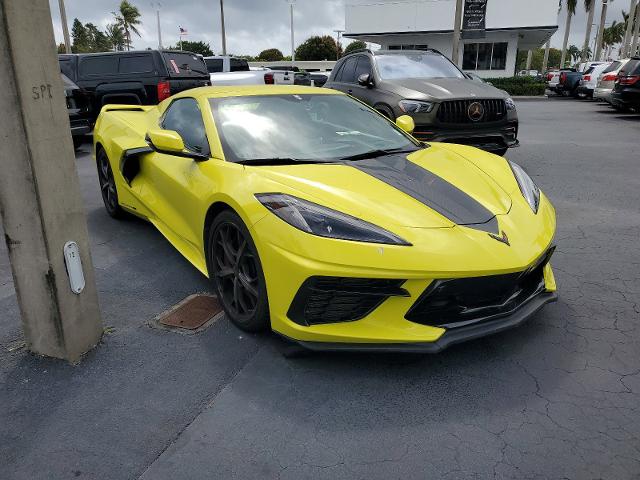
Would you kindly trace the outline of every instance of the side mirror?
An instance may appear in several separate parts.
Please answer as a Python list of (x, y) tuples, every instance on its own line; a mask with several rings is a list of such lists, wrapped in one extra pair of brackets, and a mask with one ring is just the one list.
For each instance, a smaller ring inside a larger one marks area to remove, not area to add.
[(412, 117), (406, 115), (402, 115), (396, 119), (396, 125), (401, 129), (407, 133), (412, 134), (415, 128), (415, 123)]
[(146, 137), (147, 141), (153, 149), (159, 152), (173, 154), (178, 153), (182, 153), (185, 149), (184, 143), (180, 135), (176, 131), (170, 130), (155, 129), (148, 132)]
[(369, 87), (367, 88), (372, 88), (374, 85), (370, 74), (362, 74), (358, 77), (358, 81), (359, 85)]
[(159, 153), (163, 153), (186, 158), (190, 158), (197, 161), (209, 160), (209, 156), (195, 152), (186, 149), (182, 138), (178, 132), (172, 130), (152, 129), (147, 132), (146, 141), (153, 150)]

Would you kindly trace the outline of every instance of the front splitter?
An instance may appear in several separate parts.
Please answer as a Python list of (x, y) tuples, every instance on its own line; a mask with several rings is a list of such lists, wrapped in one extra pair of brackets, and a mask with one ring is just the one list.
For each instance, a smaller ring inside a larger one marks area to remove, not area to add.
[(469, 341), (501, 332), (521, 325), (527, 321), (545, 305), (557, 301), (558, 297), (557, 292), (545, 292), (536, 296), (523, 305), (515, 313), (492, 320), (464, 327), (447, 330), (436, 342), (412, 343), (339, 343), (313, 342), (296, 340), (282, 335), (286, 339), (296, 343), (308, 350), (326, 352), (373, 352), (438, 353), (453, 345)]

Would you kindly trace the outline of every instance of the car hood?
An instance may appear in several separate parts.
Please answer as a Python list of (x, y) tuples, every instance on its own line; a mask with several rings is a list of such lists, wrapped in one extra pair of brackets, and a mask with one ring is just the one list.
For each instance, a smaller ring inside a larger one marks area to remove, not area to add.
[(408, 98), (418, 100), (426, 99), (431, 100), (435, 99), (440, 100), (478, 98), (508, 98), (507, 93), (490, 85), (466, 79), (442, 78), (427, 79), (413, 78), (406, 78), (404, 79), (396, 79), (392, 81), (382, 81), (379, 88), (395, 93), (404, 98)]
[[(409, 155), (401, 154), (366, 160), (341, 163), (276, 166), (246, 167), (272, 181), (268, 191), (295, 195), (379, 225), (425, 228), (448, 228), (458, 225), (474, 226), (479, 229), (492, 228), (497, 222), (495, 216), (507, 214), (511, 207), (511, 198), (505, 189), (468, 159), (442, 146), (435, 145)], [(490, 154), (474, 149), (480, 157)], [(506, 161), (492, 156), (491, 161)]]

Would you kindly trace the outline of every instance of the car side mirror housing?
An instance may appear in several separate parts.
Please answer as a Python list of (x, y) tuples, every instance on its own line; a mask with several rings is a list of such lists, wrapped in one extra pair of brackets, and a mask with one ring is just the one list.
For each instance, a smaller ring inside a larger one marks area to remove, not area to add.
[(190, 151), (186, 149), (182, 138), (178, 132), (172, 130), (156, 129), (152, 129), (147, 132), (146, 139), (147, 142), (152, 149), (157, 152), (186, 158), (190, 158), (197, 161), (203, 161), (208, 159), (209, 157), (200, 153)]
[(401, 115), (396, 120), (396, 125), (401, 129), (407, 133), (412, 134), (415, 128), (415, 123), (412, 117), (407, 115)]
[(375, 85), (374, 84), (373, 80), (370, 74), (362, 74), (358, 77), (358, 81), (359, 85), (369, 87), (367, 88), (371, 88)]

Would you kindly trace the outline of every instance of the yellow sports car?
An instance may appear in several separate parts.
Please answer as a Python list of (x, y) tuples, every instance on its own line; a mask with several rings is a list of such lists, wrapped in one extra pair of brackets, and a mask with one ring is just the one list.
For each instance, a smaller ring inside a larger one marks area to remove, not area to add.
[(255, 331), (268, 328), (311, 349), (362, 349), (437, 352), (449, 345), (517, 326), (557, 296), (550, 260), (556, 223), (554, 207), (521, 167), (497, 156), (467, 146), (419, 142), (410, 135), (414, 124), (410, 117), (400, 117), (395, 124), (357, 100), (333, 90), (292, 86), (207, 87), (181, 92), (156, 106), (108, 105), (102, 109), (95, 128), (94, 143), (100, 186), (106, 209), (115, 218), (127, 212), (147, 219), (198, 269), (210, 279), (229, 319), (243, 330)]

